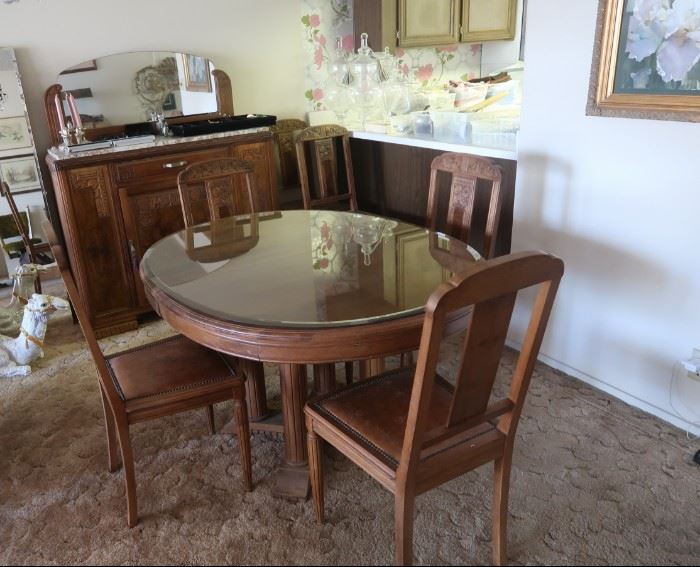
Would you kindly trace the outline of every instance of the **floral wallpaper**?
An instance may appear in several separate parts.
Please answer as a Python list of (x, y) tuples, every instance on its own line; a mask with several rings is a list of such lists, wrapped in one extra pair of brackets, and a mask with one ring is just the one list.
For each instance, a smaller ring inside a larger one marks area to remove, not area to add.
[[(342, 48), (347, 51), (355, 50), (353, 31), (353, 0), (302, 0), (302, 13), (301, 17), (302, 31), (307, 57), (307, 64), (305, 68), (305, 96), (309, 110), (324, 110), (324, 90), (329, 80), (327, 66), (334, 58), (337, 38), (341, 38)], [(451, 79), (466, 79), (480, 76), (481, 58), (481, 44), (458, 44), (452, 46), (429, 48), (396, 49), (395, 53), (405, 76), (412, 76), (426, 87), (442, 85)]]

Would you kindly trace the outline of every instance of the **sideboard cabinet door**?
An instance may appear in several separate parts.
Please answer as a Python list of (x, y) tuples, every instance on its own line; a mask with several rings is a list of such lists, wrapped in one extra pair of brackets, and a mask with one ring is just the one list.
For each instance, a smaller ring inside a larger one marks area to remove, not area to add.
[(123, 247), (123, 237), (115, 206), (108, 168), (104, 166), (94, 166), (67, 170), (68, 199), (60, 203), (61, 215), (70, 215), (72, 220), (63, 219), (64, 233), (70, 252), (70, 258), (82, 297), (88, 305), (88, 312), (92, 314), (93, 324), (100, 328), (102, 320), (118, 319), (121, 312), (127, 316), (133, 307), (134, 297), (130, 266)]

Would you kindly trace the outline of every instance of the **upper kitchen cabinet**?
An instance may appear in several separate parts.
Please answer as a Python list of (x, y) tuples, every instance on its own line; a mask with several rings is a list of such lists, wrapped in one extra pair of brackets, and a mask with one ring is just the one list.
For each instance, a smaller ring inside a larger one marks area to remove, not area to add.
[(517, 8), (518, 0), (355, 0), (354, 9), (354, 32), (356, 45), (360, 45), (360, 34), (364, 32), (369, 33), (369, 45), (376, 52), (382, 51), (387, 46), (393, 50), (397, 45), (401, 47), (418, 47), (448, 45), (460, 42), (480, 42), (496, 40), (513, 40), (515, 35)]
[(463, 0), (462, 9), (462, 27), (461, 42), (479, 42), (495, 40), (514, 40), (516, 28), (517, 0)]
[(451, 44), (459, 42), (459, 28), (461, 0), (398, 0), (398, 16), (399, 28), (398, 45), (402, 47), (418, 47)]

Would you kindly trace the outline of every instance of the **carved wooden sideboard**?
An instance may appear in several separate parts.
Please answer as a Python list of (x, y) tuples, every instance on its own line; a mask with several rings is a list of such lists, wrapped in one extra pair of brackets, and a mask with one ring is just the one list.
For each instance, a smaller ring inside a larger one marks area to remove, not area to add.
[(113, 150), (100, 150), (83, 154), (64, 154), (53, 149), (47, 154), (47, 163), (50, 169), (63, 233), (71, 265), (94, 326), (100, 337), (137, 328), (139, 316), (152, 310), (145, 296), (138, 272), (139, 261), (147, 248), (161, 238), (185, 227), (177, 187), (177, 175), (185, 166), (201, 161), (223, 157), (233, 157), (251, 162), (255, 170), (257, 205), (260, 211), (278, 210), (276, 173), (271, 132), (264, 130), (252, 132), (234, 132), (191, 139), (185, 138), (145, 147)]

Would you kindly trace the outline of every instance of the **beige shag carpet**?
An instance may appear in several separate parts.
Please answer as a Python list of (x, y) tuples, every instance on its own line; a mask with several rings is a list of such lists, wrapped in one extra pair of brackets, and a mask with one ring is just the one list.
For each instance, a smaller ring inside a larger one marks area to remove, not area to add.
[[(208, 436), (203, 412), (193, 412), (132, 427), (141, 523), (132, 531), (126, 527), (123, 474), (107, 472), (104, 429), (95, 370), (80, 333), (66, 313), (50, 321), (45, 358), (39, 361), (29, 378), (0, 379), (0, 564), (384, 564), (393, 562), (393, 508), (391, 495), (348, 461), (333, 452), (327, 458), (327, 524), (316, 524), (310, 502), (291, 502), (272, 497), (272, 474), (283, 456), (283, 443), (279, 436), (255, 433), (252, 442), (255, 490), (251, 493), (241, 492), (237, 439), (225, 433)], [(700, 560), (700, 469), (690, 460), (696, 447), (680, 431), (548, 367), (537, 366), (516, 444), (510, 508), (508, 553), (512, 564), (697, 564)], [(418, 498), (415, 528), (415, 562), (423, 564), (487, 564), (490, 560), (491, 467), (487, 466)], [(101, 341), (106, 352), (114, 352), (172, 333), (163, 322), (152, 322), (133, 332)], [(502, 363), (499, 389), (514, 363), (514, 353), (508, 351)], [(268, 367), (268, 386), (272, 397), (279, 391), (275, 367)], [(453, 371), (454, 345), (446, 345), (443, 372)], [(231, 407), (223, 403), (216, 412), (219, 428), (227, 422)]]

